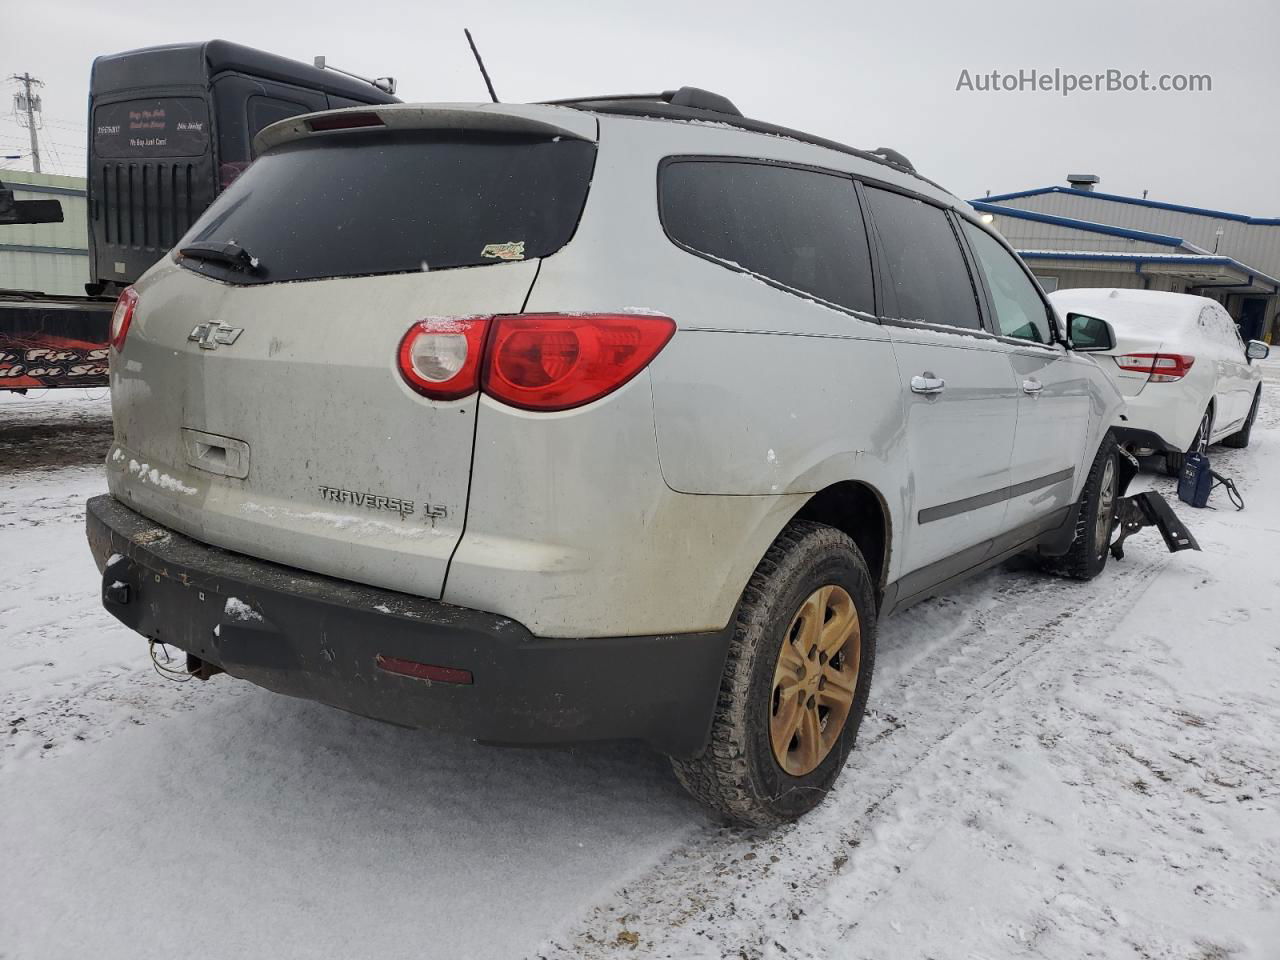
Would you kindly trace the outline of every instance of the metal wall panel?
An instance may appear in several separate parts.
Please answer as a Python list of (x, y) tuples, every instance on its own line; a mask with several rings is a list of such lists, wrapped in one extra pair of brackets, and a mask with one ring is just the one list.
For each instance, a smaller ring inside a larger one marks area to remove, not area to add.
[[(1280, 225), (1253, 225), (1234, 220), (1173, 211), (1093, 197), (1086, 194), (1051, 193), (998, 202), (1006, 206), (1137, 230), (1180, 237), (1211, 252), (1217, 247), (1218, 254), (1232, 257), (1273, 277), (1280, 277)], [(1218, 229), (1224, 231), (1221, 238), (1215, 237)]]

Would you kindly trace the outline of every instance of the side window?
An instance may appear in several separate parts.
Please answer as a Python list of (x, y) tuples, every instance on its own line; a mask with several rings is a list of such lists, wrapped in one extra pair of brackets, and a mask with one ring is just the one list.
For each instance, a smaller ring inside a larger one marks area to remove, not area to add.
[(959, 243), (943, 210), (919, 200), (879, 188), (867, 187), (866, 195), (882, 251), (887, 294), (883, 314), (899, 318), (972, 329), (981, 327), (975, 291)]
[(283, 119), (309, 112), (311, 108), (303, 104), (265, 96), (250, 96), (247, 102), (248, 135), (250, 144), (258, 132), (271, 124)]
[(1011, 253), (990, 234), (967, 221), (962, 221), (962, 227), (978, 260), (992, 297), (998, 331), (1003, 336), (1044, 344), (1052, 343), (1051, 321), (1044, 301), (1024, 270)]
[(262, 128), (277, 120), (302, 113), (325, 109), (328, 104), (326, 96), (321, 92), (232, 73), (224, 73), (214, 79), (212, 87), (214, 107), (217, 119), (217, 154), (219, 165), (219, 191), (225, 189), (246, 169), (253, 158), (251, 154), (252, 139)]
[(1202, 314), (1206, 331), (1209, 337), (1223, 346), (1229, 346), (1233, 344), (1235, 338), (1231, 333), (1229, 327), (1231, 323), (1226, 315), (1215, 306), (1209, 305), (1204, 308)]
[(724, 263), (757, 274), (791, 289), (843, 307), (873, 313), (874, 305), (869, 248), (857, 194), (851, 179), (836, 175), (761, 163), (706, 161), (676, 161), (663, 166), (660, 178), (660, 207), (664, 227), (673, 241)]
[(1201, 330), (1202, 334), (1216, 340), (1218, 337), (1216, 331), (1216, 319), (1214, 311), (1211, 306), (1205, 306), (1199, 315), (1198, 324)]
[(1245, 347), (1239, 326), (1224, 308), (1218, 306), (1217, 311), (1221, 319), (1225, 336), (1225, 343), (1230, 346), (1235, 347), (1243, 351)]

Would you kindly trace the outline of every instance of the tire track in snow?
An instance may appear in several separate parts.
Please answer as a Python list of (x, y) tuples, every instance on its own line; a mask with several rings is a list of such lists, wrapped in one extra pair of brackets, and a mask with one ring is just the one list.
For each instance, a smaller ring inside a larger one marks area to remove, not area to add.
[[(830, 798), (802, 823), (767, 833), (708, 827), (537, 953), (544, 958), (612, 956), (631, 941), (620, 932), (636, 933), (643, 944), (642, 955), (688, 957), (702, 944), (710, 957), (741, 949), (744, 957), (781, 955), (758, 932), (794, 924), (825, 899), (822, 894), (857, 850), (860, 861), (876, 845), (876, 833), (894, 820), (898, 796), (910, 782), (909, 774), (979, 722), (983, 708), (1015, 688), (1032, 661), (1062, 645), (1085, 650), (1110, 633), (1113, 619), (1128, 610), (1170, 560), (1149, 541), (1128, 544), (1126, 560), (1112, 565), (1092, 584), (1080, 584), (1026, 572), (1001, 571), (986, 575), (955, 595), (931, 600), (883, 622), (871, 710), (864, 721), (859, 744)], [(846, 934), (857, 926), (861, 909), (880, 895), (872, 882), (856, 904), (846, 899), (839, 903), (838, 927)], [(916, 635), (925, 630), (939, 637), (918, 650)], [(739, 904), (768, 904), (766, 917)], [(881, 886), (893, 883), (893, 870), (876, 878)]]

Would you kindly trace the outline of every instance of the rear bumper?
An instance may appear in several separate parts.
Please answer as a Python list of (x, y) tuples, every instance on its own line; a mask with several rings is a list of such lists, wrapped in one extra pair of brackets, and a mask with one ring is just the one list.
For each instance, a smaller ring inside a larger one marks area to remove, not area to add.
[[(106, 494), (89, 500), (86, 515), (87, 537), (103, 579), (103, 604), (110, 613), (143, 636), (176, 647), (235, 676), (271, 690), (402, 725), (441, 729), (497, 743), (539, 744), (637, 738), (672, 756), (697, 756), (706, 744), (732, 627), (712, 633), (581, 639), (538, 638), (512, 619), (297, 570), (204, 545), (152, 522)], [(379, 656), (470, 671), (472, 683), (442, 683), (390, 673), (378, 666)]]
[(1147, 384), (1140, 394), (1126, 397), (1123, 412), (1126, 419), (1115, 426), (1117, 436), (1127, 431), (1139, 431), (1162, 440), (1165, 452), (1184, 452), (1194, 439), (1208, 401), (1207, 397), (1202, 396), (1194, 382), (1181, 382), (1164, 384)]

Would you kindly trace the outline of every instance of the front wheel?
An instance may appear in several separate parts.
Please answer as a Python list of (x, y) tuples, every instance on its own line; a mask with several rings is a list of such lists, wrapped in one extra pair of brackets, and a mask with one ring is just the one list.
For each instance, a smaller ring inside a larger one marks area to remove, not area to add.
[(1105, 568), (1115, 521), (1120, 483), (1119, 454), (1114, 436), (1109, 431), (1104, 438), (1086, 479), (1079, 504), (1075, 537), (1067, 554), (1051, 565), (1055, 571), (1074, 579), (1087, 581), (1097, 576)]
[(876, 621), (873, 581), (862, 555), (850, 537), (834, 528), (807, 521), (793, 521), (782, 531), (756, 569), (741, 599), (707, 749), (698, 758), (671, 760), (677, 778), (689, 792), (729, 822), (763, 827), (799, 818), (818, 804), (831, 788), (852, 749), (867, 702), (874, 662)]

